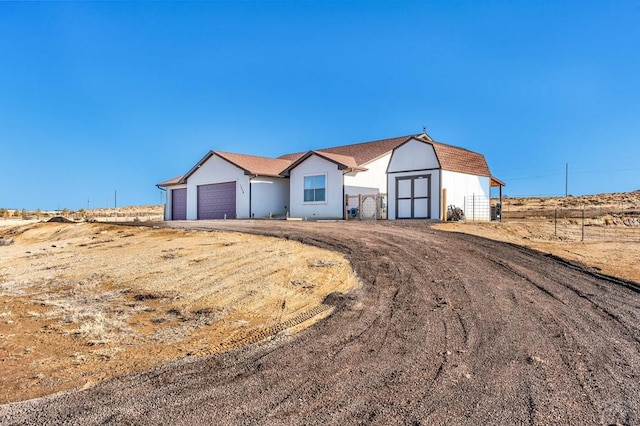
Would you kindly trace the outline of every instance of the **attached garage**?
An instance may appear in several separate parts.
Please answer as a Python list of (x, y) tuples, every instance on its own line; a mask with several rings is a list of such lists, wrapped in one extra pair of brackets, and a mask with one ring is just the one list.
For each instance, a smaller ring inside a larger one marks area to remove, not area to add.
[(187, 220), (187, 188), (182, 188), (180, 189), (175, 189), (171, 190), (171, 198), (172, 202), (171, 207), (171, 216), (172, 220)]
[(430, 197), (431, 190), (430, 175), (416, 175), (412, 176), (395, 177), (396, 210), (398, 219), (426, 219), (431, 218)]
[(197, 219), (201, 220), (206, 219), (236, 219), (236, 182), (226, 182), (224, 183), (201, 185), (197, 186)]

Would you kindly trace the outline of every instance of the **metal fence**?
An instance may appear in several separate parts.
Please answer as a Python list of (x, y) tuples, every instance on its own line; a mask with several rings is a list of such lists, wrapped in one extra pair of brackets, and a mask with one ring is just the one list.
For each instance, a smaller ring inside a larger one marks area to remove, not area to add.
[(584, 206), (580, 208), (566, 208), (562, 207), (548, 208), (525, 208), (504, 204), (502, 212), (503, 222), (521, 222), (537, 224), (536, 231), (546, 237), (568, 241), (596, 241), (609, 242), (640, 241), (640, 210), (636, 208), (627, 209), (602, 206)]
[(490, 199), (485, 196), (472, 194), (464, 197), (464, 204), (463, 211), (465, 216), (465, 220), (474, 222), (477, 221), (487, 221), (491, 219), (491, 212)]

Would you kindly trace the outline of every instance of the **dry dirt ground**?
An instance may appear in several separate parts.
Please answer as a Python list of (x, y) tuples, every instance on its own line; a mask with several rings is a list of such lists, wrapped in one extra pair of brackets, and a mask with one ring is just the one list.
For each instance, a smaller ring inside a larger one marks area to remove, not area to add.
[(633, 289), (529, 249), (464, 234), (438, 231), (425, 222), (327, 223), (246, 221), (176, 222), (172, 226), (236, 231), (280, 237), (342, 252), (351, 262), (363, 285), (341, 296), (334, 294), (325, 301), (337, 307), (331, 316), (296, 334), (283, 335), (233, 351), (208, 357), (188, 357), (139, 373), (119, 377), (88, 388), (0, 407), (2, 424), (343, 424), (446, 424), (467, 425), (490, 424), (640, 424), (640, 294)]
[(558, 197), (523, 197), (511, 198), (507, 197), (503, 199), (503, 204), (505, 213), (513, 213), (527, 211), (540, 211), (551, 210), (555, 208), (566, 209), (576, 209), (580, 208), (593, 209), (595, 208), (604, 211), (616, 211), (635, 210), (640, 209), (640, 190), (624, 193), (610, 193), (578, 196)]
[[(479, 223), (450, 222), (433, 225), (438, 229), (448, 231), (460, 232), (525, 246), (547, 253), (555, 255), (588, 268), (613, 276), (619, 277), (640, 283), (640, 227), (630, 228), (620, 225), (607, 228), (606, 233), (613, 241), (601, 241), (593, 239), (582, 242), (579, 235), (570, 239), (554, 238), (554, 221), (526, 220), (507, 220), (503, 222)], [(579, 227), (567, 225), (566, 220), (562, 220), (558, 226), (560, 235), (568, 235), (572, 232), (580, 232)], [(625, 241), (623, 236), (637, 235), (634, 239)], [(597, 232), (593, 226), (589, 229), (590, 235)], [(619, 238), (615, 233), (620, 234)]]
[(282, 332), (289, 332), (309, 325), (331, 312), (332, 307), (322, 303), (327, 294), (336, 291), (345, 291), (358, 283), (350, 265), (340, 254), (290, 241), (243, 234), (111, 226), (100, 224), (27, 223), (0, 230), (0, 288), (0, 403), (29, 399), (76, 387), (88, 387), (99, 381), (134, 371), (140, 371), (189, 355), (204, 355), (227, 351)]
[[(437, 229), (472, 234), (491, 239), (525, 246), (551, 254), (606, 274), (640, 282), (640, 190), (635, 192), (588, 195), (576, 197), (549, 197), (507, 198), (503, 199), (504, 218), (502, 223), (488, 223), (452, 222), (435, 225)], [(585, 213), (584, 228), (582, 224), (583, 208)]]

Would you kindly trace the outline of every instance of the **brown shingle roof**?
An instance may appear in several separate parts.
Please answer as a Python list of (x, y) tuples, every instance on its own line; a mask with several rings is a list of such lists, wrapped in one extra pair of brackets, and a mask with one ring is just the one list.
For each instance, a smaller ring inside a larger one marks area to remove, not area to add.
[(280, 172), (291, 164), (291, 161), (287, 160), (241, 154), (223, 152), (221, 151), (209, 151), (193, 168), (182, 177), (179, 183), (186, 183), (186, 180), (200, 167), (214, 155), (218, 156), (245, 171), (246, 174), (255, 175), (279, 177)]
[[(321, 149), (315, 151), (321, 153), (331, 153), (351, 157), (353, 158), (359, 167), (382, 156), (406, 142), (412, 138), (415, 138), (426, 142), (432, 144), (436, 153), (442, 169), (457, 172), (473, 174), (481, 176), (491, 176), (487, 163), (483, 155), (461, 148), (448, 145), (433, 141), (428, 135), (422, 134), (418, 135), (410, 135), (374, 141)], [(307, 153), (295, 153), (284, 155), (278, 158), (291, 160), (295, 162)]]
[(178, 176), (163, 182), (157, 184), (156, 186), (160, 187), (164, 187), (180, 184), (183, 177), (183, 175), (179, 175), (181, 176)]
[(483, 155), (461, 148), (433, 141), (427, 134), (410, 135), (373, 141), (333, 147), (318, 150), (288, 154), (275, 158), (264, 157), (218, 151), (211, 151), (186, 174), (157, 185), (164, 186), (182, 183), (214, 154), (244, 170), (248, 174), (266, 176), (280, 176), (306, 156), (317, 154), (346, 167), (357, 170), (366, 170), (362, 166), (385, 155), (412, 138), (421, 140), (432, 145), (442, 169), (452, 171), (483, 176), (491, 176), (487, 163)]
[[(369, 142), (360, 143), (319, 149), (318, 152), (331, 153), (351, 157), (353, 158), (359, 167), (378, 158), (391, 151), (398, 146), (409, 139), (413, 135), (405, 136), (386, 139)], [(298, 152), (300, 153), (286, 154), (277, 158), (295, 161), (302, 157), (307, 152)]]
[(443, 170), (458, 172), (481, 176), (491, 176), (485, 157), (481, 154), (477, 153), (461, 148), (436, 142), (430, 142), (433, 146), (440, 165)]
[(300, 156), (281, 172), (281, 176), (287, 176), (291, 170), (303, 161), (313, 155), (317, 155), (337, 164), (340, 169), (347, 169), (361, 171), (366, 171), (367, 169), (358, 165), (353, 157), (333, 153), (322, 151), (308, 151)]
[(265, 176), (279, 176), (280, 172), (286, 168), (291, 164), (290, 160), (256, 156), (216, 151), (212, 151), (217, 155), (224, 159), (241, 168), (250, 174)]
[(355, 157), (344, 155), (338, 154), (330, 152), (322, 151), (312, 151), (315, 153), (335, 162), (348, 168), (366, 170), (366, 169), (359, 167), (357, 163), (354, 158)]

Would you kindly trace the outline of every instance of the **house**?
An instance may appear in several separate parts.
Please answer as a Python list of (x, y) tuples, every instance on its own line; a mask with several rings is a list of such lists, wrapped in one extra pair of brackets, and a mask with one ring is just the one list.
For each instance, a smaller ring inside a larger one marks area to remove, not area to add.
[(484, 156), (465, 149), (436, 142), (424, 133), (355, 144), (338, 146), (270, 158), (214, 151), (210, 151), (186, 174), (159, 184), (168, 191), (165, 215), (166, 220), (282, 217), (286, 216), (310, 219), (341, 219), (364, 214), (364, 210), (370, 210), (375, 218), (402, 219), (440, 219), (445, 217), (447, 206), (453, 205), (463, 209), (468, 218), (475, 220), (490, 220), (490, 187), (505, 185), (491, 175)]

